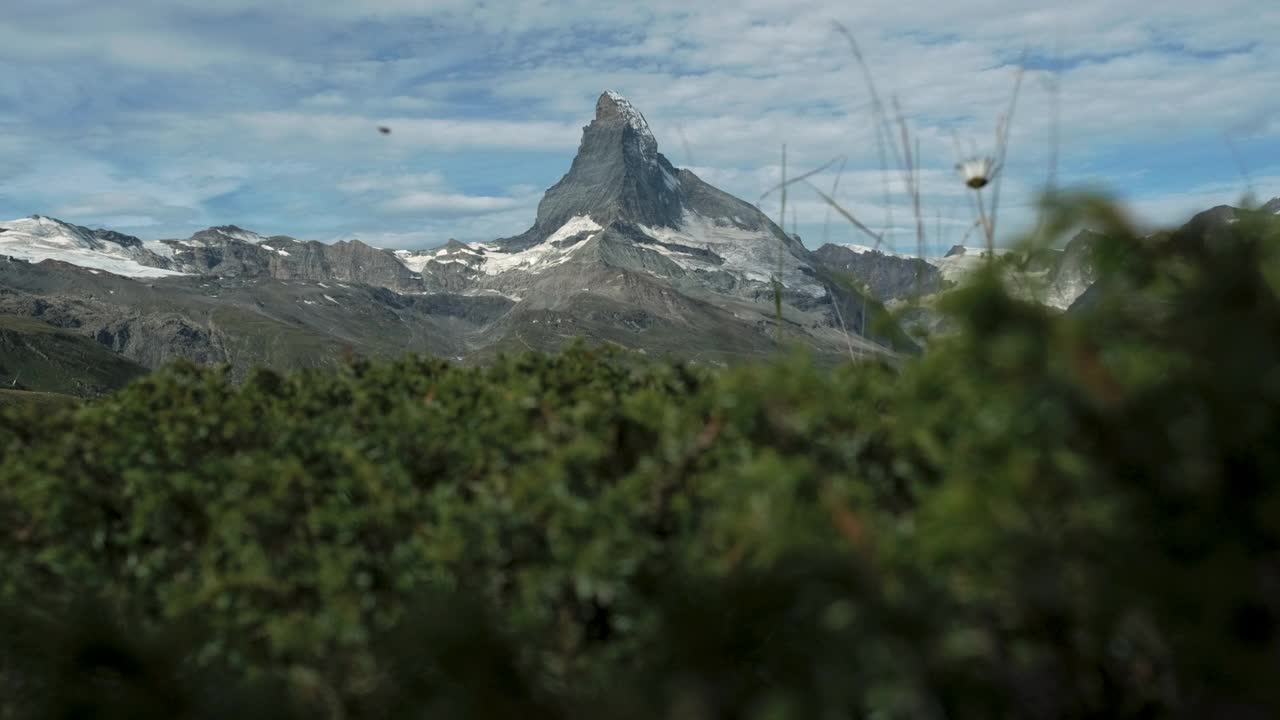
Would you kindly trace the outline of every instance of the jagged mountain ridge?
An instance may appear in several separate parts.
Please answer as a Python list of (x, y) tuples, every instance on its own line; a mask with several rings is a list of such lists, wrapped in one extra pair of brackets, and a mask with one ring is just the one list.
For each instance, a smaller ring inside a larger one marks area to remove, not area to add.
[[(832, 268), (844, 272), (868, 288), (872, 297), (890, 303), (924, 299), (959, 283), (984, 262), (988, 254), (987, 249), (956, 245), (941, 257), (921, 258), (858, 245), (825, 244), (813, 253)], [(1094, 283), (1096, 279), (1089, 250), (1100, 235), (1088, 229), (1079, 232), (1061, 248), (1042, 249), (1029, 256), (1002, 248), (995, 248), (996, 255), (1017, 270), (1009, 275), (1015, 284), (1014, 290), (1059, 310), (1069, 309)], [(1196, 237), (1236, 221), (1243, 209), (1222, 205), (1195, 214), (1183, 227), (1182, 235)], [(1275, 215), (1280, 214), (1280, 196), (1257, 207), (1254, 211)]]
[[(1179, 258), (1193, 258), (1234, 246), (1232, 226), (1247, 216), (1252, 215), (1255, 220), (1280, 222), (1280, 196), (1255, 208), (1241, 208), (1225, 205), (1220, 205), (1198, 213), (1183, 225), (1173, 230), (1159, 231), (1144, 237), (1142, 241), (1158, 252), (1176, 253)], [(1117, 298), (1125, 303), (1137, 297), (1131, 288), (1120, 278), (1105, 278), (1090, 285), (1067, 309), (1067, 313), (1084, 311), (1095, 307), (1106, 298)]]
[[(235, 226), (212, 227), (183, 240), (135, 241), (139, 264), (172, 273), (366, 282), (402, 292), (458, 291), (496, 291), (525, 284), (501, 277), (514, 270), (537, 274), (564, 261), (596, 236), (614, 251), (604, 253), (616, 262), (629, 253), (640, 270), (683, 281), (688, 289), (706, 288), (753, 298), (772, 293), (770, 282), (780, 266), (784, 291), (823, 298), (827, 290), (814, 281), (814, 259), (797, 239), (786, 234), (758, 209), (707, 184), (687, 170), (677, 170), (657, 150), (657, 144), (642, 115), (621, 96), (607, 91), (598, 99), (595, 119), (585, 128), (579, 150), (568, 173), (545, 193), (532, 228), (518, 236), (481, 244), (452, 243), (430, 251), (391, 251), (372, 247), (357, 240), (328, 244), (301, 241), (285, 236), (265, 237)], [(51, 254), (47, 258), (81, 264), (78, 259)]]
[(940, 290), (944, 281), (939, 267), (923, 259), (884, 252), (858, 245), (841, 245), (827, 243), (816, 250), (815, 255), (830, 268), (849, 274), (854, 280), (864, 285), (871, 296), (885, 302), (930, 294)]
[[(814, 254), (830, 267), (846, 273), (855, 281), (866, 288), (873, 298), (893, 304), (928, 298), (959, 284), (985, 261), (990, 253), (987, 249), (955, 245), (942, 257), (924, 258), (894, 253), (858, 245), (824, 244)], [(1062, 249), (1045, 249), (1031, 257), (1024, 257), (1003, 248), (995, 248), (995, 255), (1003, 261), (1017, 266), (1015, 289), (1055, 309), (1064, 310), (1092, 284), (1094, 278), (1087, 248), (1095, 234), (1083, 230)]]

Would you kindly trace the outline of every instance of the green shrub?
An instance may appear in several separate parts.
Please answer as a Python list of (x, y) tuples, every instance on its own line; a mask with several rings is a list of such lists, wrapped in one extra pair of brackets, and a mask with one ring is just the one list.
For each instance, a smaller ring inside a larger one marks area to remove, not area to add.
[(0, 600), (12, 605), (0, 673), (10, 718), (31, 707), (53, 716), (208, 717), (295, 713), (308, 717), (873, 717), (897, 718), (1270, 716), (1280, 710), (1276, 686), (1280, 600), (1280, 236), (1273, 221), (1254, 214), (1212, 232), (1139, 239), (1109, 206), (1079, 197), (1057, 219), (1101, 222), (1108, 237), (1095, 251), (1102, 274), (1095, 303), (1065, 316), (1008, 296), (994, 266), (944, 302), (961, 331), (898, 367), (869, 364), (819, 370), (802, 355), (717, 372), (578, 345), (557, 356), (520, 355), (477, 370), (422, 358), (284, 376), (260, 371), (238, 386), (221, 370), (176, 364), (102, 400), (55, 413), (10, 409), (0, 419)]

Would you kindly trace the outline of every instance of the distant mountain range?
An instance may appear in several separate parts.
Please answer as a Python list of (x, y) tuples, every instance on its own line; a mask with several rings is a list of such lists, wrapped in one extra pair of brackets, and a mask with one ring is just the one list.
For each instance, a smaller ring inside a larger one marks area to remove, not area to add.
[[(898, 322), (912, 334), (946, 332), (946, 320), (933, 310), (933, 303), (948, 290), (957, 286), (990, 256), (985, 248), (954, 246), (941, 258), (918, 258), (858, 245), (837, 245), (827, 244), (814, 252), (829, 268), (840, 271), (897, 314)], [(1088, 301), (1096, 286), (1097, 275), (1093, 266), (1091, 250), (1102, 235), (1087, 229), (1079, 232), (1062, 248), (1043, 248), (1030, 252), (997, 247), (993, 252), (1008, 271), (1004, 276), (1013, 294), (1065, 312)], [(1223, 205), (1199, 213), (1177, 230), (1155, 234), (1198, 242), (1236, 221), (1244, 209)], [(1280, 215), (1280, 198), (1275, 198), (1253, 210), (1268, 215)]]
[[(642, 114), (615, 92), (601, 94), (568, 173), (545, 193), (531, 228), (513, 237), (413, 251), (376, 248), (354, 239), (330, 244), (255, 233), (233, 225), (211, 227), (184, 239), (145, 240), (110, 230), (90, 229), (39, 215), (0, 224), (0, 319), (0, 387), (16, 381), (33, 389), (89, 395), (176, 358), (231, 364), (238, 375), (257, 365), (281, 369), (331, 366), (352, 355), (378, 357), (418, 351), (469, 363), (483, 363), (501, 352), (557, 349), (575, 337), (718, 365), (768, 355), (782, 342), (806, 344), (819, 360), (834, 361), (851, 353), (888, 357), (920, 350), (914, 341), (894, 327), (865, 338), (858, 330), (885, 325), (852, 321), (885, 313), (884, 306), (945, 291), (981, 260), (982, 251), (958, 246), (941, 259), (909, 258), (857, 246), (826, 245), (812, 252), (754, 206), (721, 191), (666, 160)], [(1092, 282), (1083, 233), (1065, 248), (1027, 267), (1048, 289), (1042, 300), (1055, 307), (1067, 308)], [(59, 346), (80, 357), (108, 353), (83, 364), (114, 369), (107, 356), (126, 364), (101, 376), (66, 368), (66, 382), (17, 377)]]
[(531, 228), (518, 236), (420, 251), (380, 249), (355, 240), (330, 244), (259, 234), (231, 225), (208, 228), (185, 239), (144, 240), (110, 230), (90, 229), (39, 215), (0, 224), (0, 313), (32, 319), (91, 340), (136, 365), (151, 368), (177, 358), (232, 364), (238, 374), (257, 364), (278, 368), (334, 365), (350, 355), (385, 356), (411, 351), (430, 353), (465, 362), (484, 362), (500, 352), (556, 349), (575, 337), (716, 364), (764, 356), (776, 351), (779, 341), (803, 343), (830, 362), (851, 352), (889, 357), (919, 350), (903, 333), (866, 337), (844, 330), (844, 318), (883, 312), (879, 303), (846, 286), (819, 257), (753, 206), (712, 187), (687, 170), (676, 169), (661, 153), (644, 116), (619, 94), (601, 94), (568, 173), (545, 193)]

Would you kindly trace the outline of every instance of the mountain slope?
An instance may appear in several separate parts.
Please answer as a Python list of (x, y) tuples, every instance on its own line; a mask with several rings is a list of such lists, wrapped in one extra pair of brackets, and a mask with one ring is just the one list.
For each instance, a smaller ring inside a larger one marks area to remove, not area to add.
[[(1154, 233), (1144, 238), (1158, 257), (1168, 254), (1193, 261), (1211, 254), (1225, 252), (1231, 254), (1239, 241), (1237, 235), (1240, 221), (1256, 222), (1270, 227), (1275, 233), (1280, 231), (1280, 198), (1276, 198), (1255, 209), (1245, 209), (1223, 205), (1198, 213), (1182, 226), (1173, 230)], [(1067, 311), (1075, 313), (1088, 311), (1109, 300), (1128, 302), (1135, 296), (1133, 290), (1121, 278), (1107, 278), (1089, 286), (1070, 306)], [(1150, 302), (1150, 298), (1144, 298), (1144, 302)], [(1252, 261), (1245, 257), (1243, 261)]]
[(866, 288), (871, 297), (885, 302), (933, 293), (940, 289), (942, 284), (942, 274), (938, 267), (921, 258), (909, 257), (883, 252), (862, 246), (826, 244), (815, 251), (815, 256), (829, 268), (847, 273)]
[(146, 372), (146, 368), (117, 354), (90, 338), (55, 327), (30, 317), (0, 314), (0, 388), (12, 391), (20, 390), (84, 397), (96, 396), (118, 389)]
[(950, 326), (932, 307), (940, 295), (964, 282), (965, 278), (989, 261), (998, 262), (1014, 295), (1064, 311), (1091, 286), (1095, 279), (1091, 249), (1099, 235), (1086, 230), (1079, 233), (1061, 249), (1046, 248), (1029, 254), (1005, 248), (996, 248), (993, 254), (986, 249), (955, 245), (941, 258), (923, 258), (887, 253), (861, 246), (823, 245), (813, 254), (830, 270), (844, 274), (876, 298), (895, 308), (901, 322), (914, 333), (928, 335), (947, 332)]
[(343, 283), (179, 276), (140, 281), (58, 263), (30, 264), (18, 261), (0, 264), (0, 313), (30, 317), (86, 337), (136, 363), (153, 368), (180, 357), (200, 363), (232, 363), (238, 376), (257, 365), (279, 369), (335, 366), (351, 355), (388, 357), (414, 351), (459, 359), (487, 341), (482, 328), (510, 308), (511, 302), (501, 298), (436, 295), (403, 296), (380, 287)]

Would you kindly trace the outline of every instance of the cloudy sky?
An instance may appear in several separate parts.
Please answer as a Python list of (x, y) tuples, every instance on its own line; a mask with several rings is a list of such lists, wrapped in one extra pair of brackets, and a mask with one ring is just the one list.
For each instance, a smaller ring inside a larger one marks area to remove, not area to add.
[[(516, 234), (530, 225), (540, 194), (566, 171), (600, 91), (614, 88), (643, 111), (671, 162), (753, 203), (778, 178), (784, 142), (791, 174), (843, 157), (838, 200), (904, 250), (916, 244), (899, 173), (882, 177), (870, 94), (837, 20), (854, 34), (885, 101), (895, 96), (919, 149), (924, 213), (933, 251), (961, 240), (972, 221), (969, 199), (952, 170), (959, 154), (990, 151), (1020, 63), (1027, 67), (1014, 120), (1000, 214), (1002, 235), (1032, 222), (1034, 194), (1046, 185), (1055, 156), (1059, 184), (1101, 186), (1121, 195), (1146, 223), (1175, 223), (1196, 209), (1239, 200), (1251, 183), (1261, 200), (1280, 194), (1280, 4), (1272, 0), (1071, 0), (959, 0), (934, 4), (897, 0), (747, 0), (737, 3), (480, 0), (10, 0), (0, 18), (0, 220), (38, 213), (151, 238), (182, 237), (208, 225), (233, 223), (259, 232), (325, 240), (356, 237), (386, 247), (415, 247)], [(830, 215), (816, 194), (797, 188), (788, 202), (806, 244), (866, 239)], [(813, 178), (827, 191), (832, 187), (834, 170)], [(761, 206), (777, 217), (776, 195)]]

